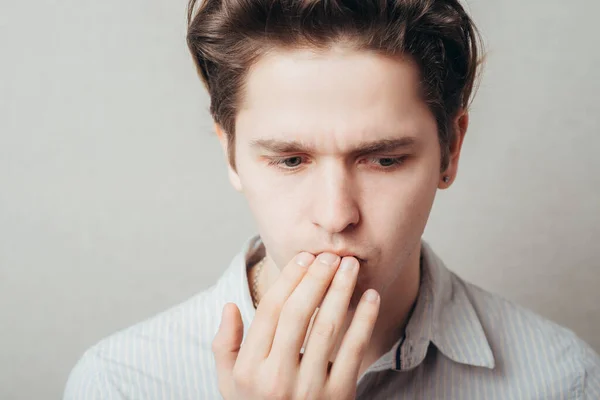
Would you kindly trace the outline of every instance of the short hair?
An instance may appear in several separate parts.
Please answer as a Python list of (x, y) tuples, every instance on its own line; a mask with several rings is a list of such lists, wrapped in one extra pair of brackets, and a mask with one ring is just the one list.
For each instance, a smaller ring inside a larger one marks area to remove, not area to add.
[(281, 49), (306, 48), (325, 49), (342, 42), (358, 50), (369, 50), (390, 56), (411, 56), (420, 69), (420, 86), (423, 98), (436, 120), (441, 153), (441, 169), (445, 171), (449, 162), (450, 147), (456, 135), (453, 125), (454, 117), (469, 107), (478, 71), (478, 52), (481, 47), (481, 38), (474, 23), (458, 0), (190, 0), (188, 7), (188, 22), (187, 43), (195, 62), (199, 74), (210, 95), (210, 113), (226, 134), (229, 145), (229, 161), (235, 169), (235, 121), (238, 108), (243, 98), (246, 76), (252, 65), (266, 52)]

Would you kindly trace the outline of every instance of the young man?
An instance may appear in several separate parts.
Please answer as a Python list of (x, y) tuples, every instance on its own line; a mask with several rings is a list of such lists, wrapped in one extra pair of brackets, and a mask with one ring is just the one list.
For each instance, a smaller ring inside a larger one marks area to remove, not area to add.
[(260, 233), (248, 241), (217, 284), (179, 306), (106, 339), (86, 352), (70, 376), (64, 399), (384, 399), (407, 398), (442, 399), (600, 399), (600, 358), (571, 332), (509, 302), (465, 282), (451, 272), (421, 238), (437, 191), (448, 188), (456, 177), (461, 148), (468, 124), (467, 110), (477, 70), (478, 43), (474, 24), (456, 0), (205, 0), (194, 14), (195, 0), (191, 1), (188, 43), (211, 98), (211, 113), (229, 165), (229, 177), (234, 187), (246, 196)]

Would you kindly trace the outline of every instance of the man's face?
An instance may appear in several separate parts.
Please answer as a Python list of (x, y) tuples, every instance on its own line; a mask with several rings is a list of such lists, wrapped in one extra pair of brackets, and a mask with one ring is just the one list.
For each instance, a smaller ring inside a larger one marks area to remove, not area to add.
[(249, 72), (244, 100), (236, 121), (236, 172), (230, 169), (230, 177), (234, 186), (245, 194), (270, 258), (281, 270), (298, 252), (306, 251), (315, 254), (325, 251), (356, 256), (361, 264), (355, 295), (359, 296), (369, 287), (375, 288), (383, 296), (419, 245), (440, 179), (440, 151), (435, 120), (419, 93), (419, 75), (417, 66), (409, 60), (388, 58), (374, 53), (338, 48), (319, 54), (308, 50), (276, 51), (263, 57)]

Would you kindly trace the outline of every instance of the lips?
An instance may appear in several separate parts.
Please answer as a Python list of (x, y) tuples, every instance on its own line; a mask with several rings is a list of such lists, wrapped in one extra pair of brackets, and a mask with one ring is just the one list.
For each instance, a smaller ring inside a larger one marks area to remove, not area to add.
[(342, 258), (345, 257), (353, 257), (357, 259), (359, 261), (364, 261), (364, 259), (355, 254), (350, 254), (338, 253), (334, 253), (337, 254)]
[(344, 250), (332, 250), (324, 249), (326, 250), (322, 250), (314, 252), (309, 252), (315, 255), (319, 255), (318, 254), (327, 252), (328, 253), (337, 254), (341, 258), (350, 256), (355, 258), (360, 262), (362, 263), (366, 261), (365, 259), (359, 256), (355, 253), (350, 251)]

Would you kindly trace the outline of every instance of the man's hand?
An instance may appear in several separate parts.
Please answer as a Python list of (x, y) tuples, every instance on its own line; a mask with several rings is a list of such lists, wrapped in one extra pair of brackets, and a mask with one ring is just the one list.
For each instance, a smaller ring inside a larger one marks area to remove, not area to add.
[[(220, 392), (226, 400), (281, 399), (354, 399), (359, 368), (379, 311), (379, 295), (372, 289), (366, 291), (359, 304), (331, 368), (328, 368), (329, 360), (340, 332), (356, 282), (359, 264), (354, 257), (346, 257), (342, 260), (336, 255), (323, 253), (316, 258), (308, 253), (301, 253), (284, 268), (273, 286), (262, 298), (242, 347), (243, 325), (239, 309), (232, 302), (224, 306), (221, 324), (212, 344), (215, 357)], [(323, 300), (312, 326), (303, 357), (299, 357), (311, 318), (322, 299)], [(367, 294), (375, 294), (375, 300), (367, 301)]]

